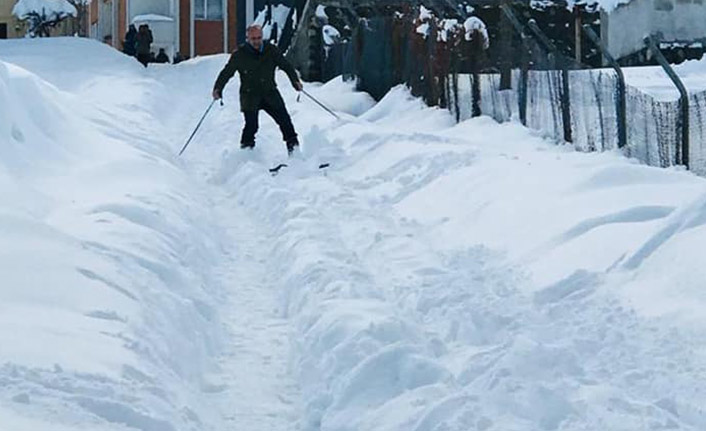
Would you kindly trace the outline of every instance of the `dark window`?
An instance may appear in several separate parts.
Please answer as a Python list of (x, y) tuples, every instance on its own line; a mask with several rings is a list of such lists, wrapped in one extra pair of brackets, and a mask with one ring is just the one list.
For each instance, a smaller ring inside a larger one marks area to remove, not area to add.
[(7, 24), (5, 23), (0, 23), (0, 39), (7, 39), (8, 35)]
[(675, 8), (671, 0), (655, 0), (654, 5), (654, 9), (658, 11), (662, 11), (667, 12), (671, 11)]
[(194, 14), (196, 19), (205, 20), (223, 20), (223, 0), (195, 0), (194, 5)]

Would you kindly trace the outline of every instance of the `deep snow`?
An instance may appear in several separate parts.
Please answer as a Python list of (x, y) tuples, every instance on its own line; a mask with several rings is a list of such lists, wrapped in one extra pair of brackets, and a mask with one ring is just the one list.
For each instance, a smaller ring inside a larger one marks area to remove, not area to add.
[[(704, 259), (699, 251), (706, 237), (706, 182), (686, 172), (645, 167), (614, 153), (586, 154), (546, 142), (515, 123), (499, 125), (485, 117), (456, 125), (447, 112), (426, 107), (399, 87), (377, 104), (339, 80), (307, 88), (347, 118), (339, 122), (305, 99), (298, 103), (284, 76), (280, 83), (304, 142), (305, 159), (272, 178), (266, 169), (286, 156), (273, 122), (263, 118), (257, 151), (247, 155), (235, 149), (241, 124), (235, 79), (225, 91), (225, 106), (216, 108), (181, 160), (174, 156), (208, 104), (211, 84), (227, 56), (201, 58), (174, 66), (142, 67), (107, 47), (80, 39), (0, 41), (0, 100), (0, 161), (0, 192), (6, 197), (0, 221), (0, 430), (18, 430), (336, 430), (613, 430), (706, 428), (704, 384)], [(333, 163), (325, 172), (309, 169), (321, 160)]]

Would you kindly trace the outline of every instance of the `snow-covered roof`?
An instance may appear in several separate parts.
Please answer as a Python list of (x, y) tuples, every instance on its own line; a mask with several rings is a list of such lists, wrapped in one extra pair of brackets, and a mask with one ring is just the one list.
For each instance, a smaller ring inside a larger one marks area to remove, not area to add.
[(560, 3), (554, 0), (531, 0), (530, 5), (534, 8), (540, 9), (560, 4), (565, 5), (567, 9), (572, 9), (576, 6), (583, 6), (598, 10), (602, 10), (608, 12), (612, 11), (621, 5), (629, 3), (634, 0), (569, 0)]
[(283, 30), (286, 24), (291, 8), (283, 4), (280, 4), (272, 6), (272, 22), (270, 23), (265, 23), (267, 15), (267, 7), (260, 11), (253, 23), (262, 27), (263, 29), (263, 37), (269, 40), (272, 36), (272, 23), (276, 23), (279, 33)]
[(138, 15), (133, 18), (132, 23), (151, 21), (170, 22), (174, 22), (174, 18), (162, 15), (152, 14), (145, 14), (143, 15)]
[(18, 0), (18, 1), (13, 8), (12, 14), (21, 19), (26, 17), (33, 12), (44, 13), (48, 15), (67, 15), (76, 16), (77, 14), (76, 8), (66, 0)]

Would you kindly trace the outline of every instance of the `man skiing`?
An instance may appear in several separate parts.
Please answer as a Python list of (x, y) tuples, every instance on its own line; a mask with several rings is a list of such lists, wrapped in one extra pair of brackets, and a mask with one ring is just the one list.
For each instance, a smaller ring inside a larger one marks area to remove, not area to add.
[(275, 81), (275, 70), (277, 66), (287, 74), (294, 88), (298, 91), (302, 90), (303, 86), (297, 75), (293, 66), (286, 60), (277, 47), (263, 41), (263, 32), (261, 26), (253, 25), (247, 29), (247, 42), (239, 47), (231, 56), (229, 61), (219, 75), (215, 83), (212, 95), (217, 100), (222, 98), (223, 89), (237, 71), (241, 80), (240, 93), (240, 104), (245, 120), (245, 124), (241, 138), (241, 148), (252, 149), (255, 145), (255, 138), (259, 125), (259, 111), (263, 110), (275, 120), (280, 129), (290, 156), (296, 150), (299, 144), (297, 135), (284, 102), (277, 88)]

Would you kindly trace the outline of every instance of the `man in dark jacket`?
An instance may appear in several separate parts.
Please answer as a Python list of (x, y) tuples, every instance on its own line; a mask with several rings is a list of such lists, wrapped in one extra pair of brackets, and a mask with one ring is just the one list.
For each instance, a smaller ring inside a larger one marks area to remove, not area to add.
[(136, 45), (137, 57), (138, 61), (146, 67), (151, 60), (151, 45), (153, 42), (153, 36), (151, 31), (148, 25), (144, 24), (140, 25), (138, 33), (136, 37)]
[(255, 138), (259, 125), (259, 111), (263, 110), (273, 118), (278, 124), (290, 155), (299, 145), (298, 138), (282, 97), (277, 88), (275, 81), (275, 70), (278, 66), (287, 74), (294, 88), (298, 91), (302, 90), (303, 86), (293, 67), (284, 57), (276, 46), (264, 43), (262, 29), (258, 26), (250, 26), (247, 32), (247, 43), (241, 46), (231, 56), (230, 60), (218, 76), (213, 91), (213, 99), (221, 99), (224, 87), (237, 71), (240, 77), (240, 99), (241, 109), (245, 118), (245, 125), (241, 138), (241, 148), (252, 149), (255, 145)]

